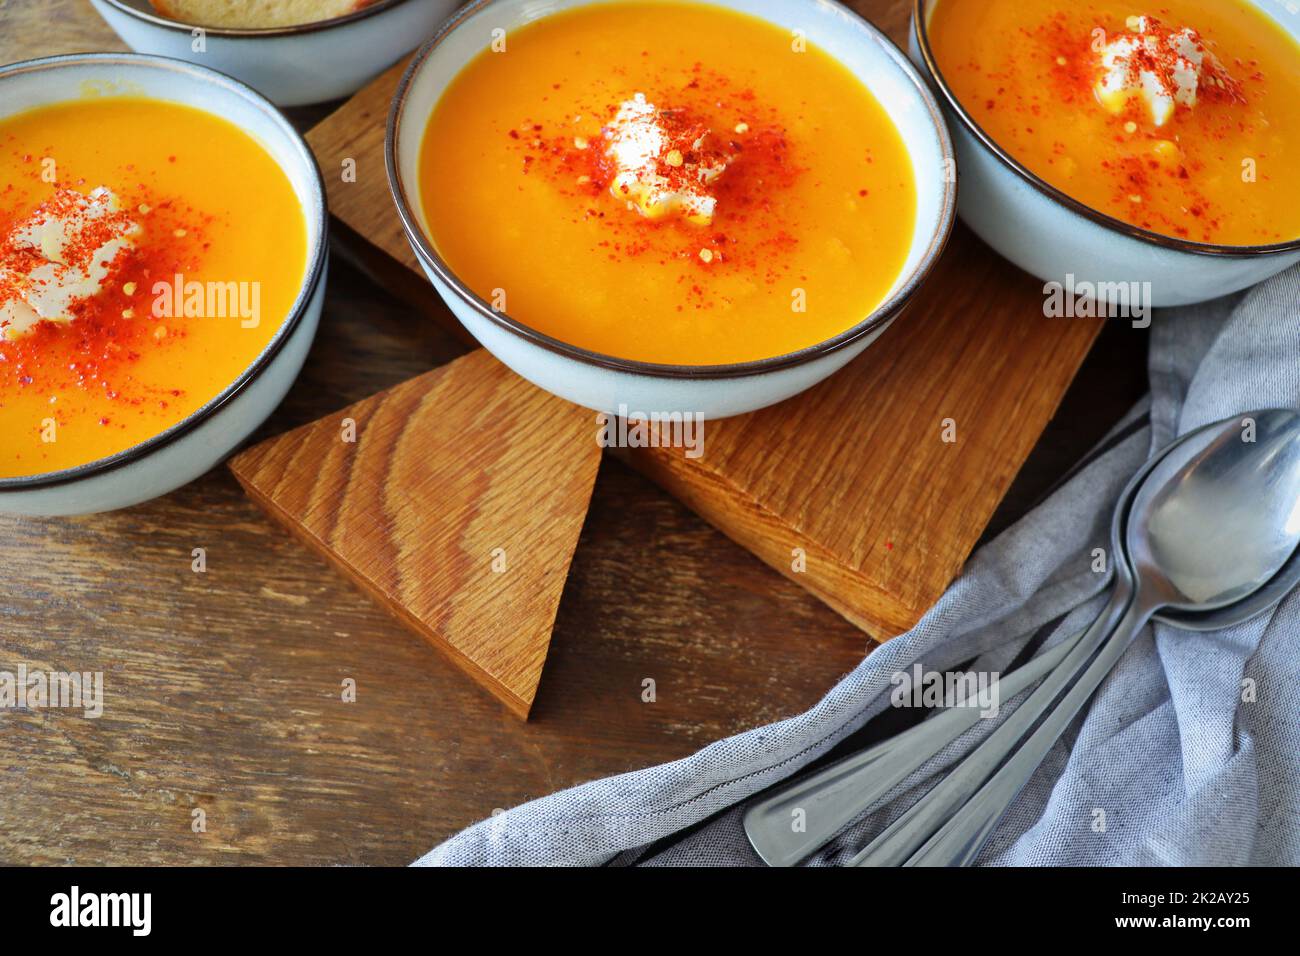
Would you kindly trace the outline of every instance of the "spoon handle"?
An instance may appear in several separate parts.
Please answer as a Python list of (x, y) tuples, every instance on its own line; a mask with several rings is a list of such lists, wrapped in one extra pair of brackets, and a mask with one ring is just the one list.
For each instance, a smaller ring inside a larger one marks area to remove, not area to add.
[[(830, 841), (838, 831), (871, 808), (875, 801), (982, 719), (978, 706), (951, 706), (903, 732), (795, 782), (752, 804), (744, 814), (744, 827), (751, 844), (762, 859), (770, 866), (793, 866)], [(1038, 656), (996, 682), (999, 695), (1007, 699), (1021, 693), (1059, 665), (1079, 639), (1078, 634)]]
[(1133, 596), (1131, 582), (1123, 575), (1117, 579), (1108, 604), (1078, 641), (1062, 663), (1043, 680), (1033, 694), (1002, 723), (992, 734), (941, 781), (868, 845), (845, 864), (851, 866), (901, 866), (938, 831), (948, 819), (989, 777), (1074, 678), (1124, 616)]
[(971, 864), (1005, 813), (1060, 736), (1117, 663), (1154, 610), (1139, 599), (1130, 605), (1123, 618), (1091, 663), (1058, 704), (1013, 755), (945, 825), (914, 855), (906, 861), (905, 866), (967, 866)]

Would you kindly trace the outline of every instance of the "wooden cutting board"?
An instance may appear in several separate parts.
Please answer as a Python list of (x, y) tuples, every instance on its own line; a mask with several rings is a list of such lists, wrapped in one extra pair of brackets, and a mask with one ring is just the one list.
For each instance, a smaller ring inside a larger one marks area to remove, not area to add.
[[(777, 570), (801, 584), (880, 641), (909, 629), (955, 577), (1065, 392), (1100, 328), (1100, 321), (1044, 318), (1041, 284), (1003, 261), (963, 228), (958, 228), (933, 275), (910, 307), (872, 347), (838, 374), (811, 391), (770, 409), (707, 425), (704, 457), (688, 460), (680, 449), (635, 449), (622, 451), (631, 463)], [(459, 327), (423, 276), (403, 234), (388, 188), (382, 152), (385, 119), (403, 64), (373, 82), (307, 135), (324, 172), (332, 214), (372, 247), (366, 261), (393, 288), (447, 327)]]

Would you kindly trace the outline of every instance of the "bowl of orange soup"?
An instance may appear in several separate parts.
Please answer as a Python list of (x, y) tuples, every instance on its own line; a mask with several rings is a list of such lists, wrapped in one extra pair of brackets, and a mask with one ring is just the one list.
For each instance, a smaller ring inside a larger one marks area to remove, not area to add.
[(1247, 287), (1300, 260), (1300, 20), (1286, 0), (1059, 0), (915, 0), (911, 40), (913, 57), (932, 75), (951, 120), (962, 179), (961, 218), (1005, 257), (1058, 289), (1062, 288), (1122, 310), (1200, 302)]
[(326, 269), (325, 202), (319, 171), (303, 140), (269, 102), (236, 81), (192, 64), (133, 54), (87, 54), (47, 58), (0, 68), (0, 511), (44, 515), (96, 512), (133, 504), (166, 493), (213, 467), (267, 417), (295, 379), (315, 333), (323, 299)]
[(417, 54), (395, 97), (386, 142), (390, 183), (408, 239), (431, 282), (467, 329), (509, 367), (540, 386), (582, 406), (631, 417), (677, 412), (719, 417), (750, 411), (792, 396), (836, 371), (880, 336), (922, 281), (944, 245), (954, 217), (956, 189), (950, 143), (936, 103), (908, 60), (870, 24), (836, 3), (723, 0), (708, 3), (499, 0), (467, 5)]

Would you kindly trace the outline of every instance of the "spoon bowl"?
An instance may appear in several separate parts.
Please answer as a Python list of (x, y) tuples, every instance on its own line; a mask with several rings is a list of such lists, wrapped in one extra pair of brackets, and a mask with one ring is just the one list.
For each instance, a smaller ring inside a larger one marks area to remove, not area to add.
[[(1166, 607), (1153, 615), (1153, 620), (1180, 630), (1202, 633), (1217, 631), (1244, 623), (1274, 608), (1300, 584), (1300, 548), (1297, 548), (1275, 576), (1261, 588), (1233, 604), (1213, 610), (1189, 611)], [(1138, 471), (1122, 493), (1112, 526), (1112, 549), (1117, 558), (1116, 573), (1131, 579), (1132, 572), (1121, 547), (1127, 527), (1133, 499), (1145, 479), (1173, 446), (1169, 445), (1153, 456)], [(1201, 427), (1181, 437), (1177, 442), (1193, 444), (1203, 450), (1212, 438), (1215, 423)]]
[(1150, 614), (1161, 605), (1193, 613), (1227, 608), (1260, 591), (1281, 571), (1300, 545), (1300, 412), (1272, 409), (1214, 426), (1207, 441), (1199, 433), (1196, 441), (1181, 443), (1156, 463), (1133, 498), (1126, 529), (1125, 554), (1139, 588), (1133, 612)]

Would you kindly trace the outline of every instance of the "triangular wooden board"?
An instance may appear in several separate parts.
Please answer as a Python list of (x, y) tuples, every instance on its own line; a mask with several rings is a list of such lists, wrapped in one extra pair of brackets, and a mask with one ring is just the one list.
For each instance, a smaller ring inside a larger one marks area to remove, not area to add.
[(450, 656), (519, 715), (526, 718), (540, 680), (560, 595), (587, 510), (601, 455), (594, 415), (532, 386), (479, 349), (443, 367), (382, 392), (326, 418), (263, 442), (234, 457), (230, 467), (248, 494), (396, 616)]

